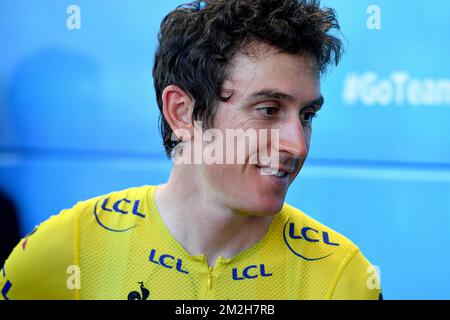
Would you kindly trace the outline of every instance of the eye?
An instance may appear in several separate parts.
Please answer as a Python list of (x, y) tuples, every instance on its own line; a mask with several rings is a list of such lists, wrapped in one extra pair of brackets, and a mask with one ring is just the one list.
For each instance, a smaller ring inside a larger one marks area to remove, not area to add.
[(302, 112), (300, 115), (300, 117), (302, 124), (308, 126), (312, 125), (312, 122), (315, 117), (317, 117), (316, 113), (312, 112)]
[(267, 106), (269, 107), (261, 107), (257, 109), (259, 111), (257, 112), (261, 112), (264, 116), (270, 117), (273, 117), (279, 114), (280, 111), (279, 108), (271, 106)]

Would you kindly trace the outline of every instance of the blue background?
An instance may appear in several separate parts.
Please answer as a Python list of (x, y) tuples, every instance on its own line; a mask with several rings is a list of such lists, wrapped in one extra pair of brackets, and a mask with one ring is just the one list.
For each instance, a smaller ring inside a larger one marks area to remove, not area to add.
[[(410, 103), (366, 104), (362, 98), (351, 103), (345, 98), (347, 81), (350, 75), (372, 72), (384, 80), (395, 72), (407, 72), (411, 78), (441, 80), (450, 79), (450, 2), (437, 0), (423, 1), (345, 1), (329, 0), (322, 3), (337, 10), (346, 44), (346, 53), (340, 67), (331, 70), (323, 79), (323, 92), (327, 102), (315, 122), (310, 156), (302, 172), (289, 191), (287, 201), (353, 240), (373, 264), (380, 266), (382, 285), (386, 299), (450, 299), (450, 102), (418, 105)], [(0, 188), (14, 200), (20, 212), (21, 232), (25, 235), (37, 224), (80, 200), (132, 186), (164, 183), (170, 171), (172, 163), (165, 159), (158, 128), (158, 114), (151, 72), (158, 28), (162, 17), (182, 2), (178, 1), (134, 1), (104, 0), (51, 1), (1, 0), (0, 9)], [(77, 4), (81, 11), (81, 30), (69, 30), (66, 26), (67, 6)], [(381, 7), (381, 30), (367, 29), (368, 6), (373, 4)], [(450, 96), (450, 89), (443, 91)]]

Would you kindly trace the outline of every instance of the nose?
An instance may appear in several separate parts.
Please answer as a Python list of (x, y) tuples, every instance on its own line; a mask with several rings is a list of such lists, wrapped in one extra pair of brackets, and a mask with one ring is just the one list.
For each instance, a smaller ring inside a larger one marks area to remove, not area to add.
[(298, 117), (292, 117), (282, 125), (279, 129), (279, 153), (284, 152), (288, 153), (292, 157), (298, 159), (304, 159), (307, 157), (309, 146), (309, 133), (304, 131), (303, 125)]

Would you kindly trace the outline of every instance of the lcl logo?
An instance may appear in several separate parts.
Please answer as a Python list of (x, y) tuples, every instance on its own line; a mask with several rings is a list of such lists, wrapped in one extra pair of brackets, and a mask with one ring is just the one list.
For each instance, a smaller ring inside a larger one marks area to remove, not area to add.
[(260, 264), (259, 266), (255, 265), (250, 265), (246, 267), (241, 271), (237, 268), (233, 268), (232, 271), (232, 276), (233, 280), (237, 280), (254, 279), (260, 277), (268, 277), (272, 276), (272, 273), (267, 272), (264, 264)]
[(168, 269), (174, 269), (178, 272), (185, 274), (189, 274), (188, 270), (183, 269), (183, 260), (179, 258), (174, 257), (173, 255), (167, 254), (157, 254), (156, 249), (152, 249), (149, 256), (149, 260), (150, 262)]
[[(139, 211), (140, 204), (140, 200), (134, 200), (134, 201), (123, 198), (110, 203), (110, 198), (108, 197), (103, 200), (100, 206), (100, 199), (95, 205), (94, 210), (94, 214), (97, 222), (100, 226), (109, 231), (116, 232), (124, 232), (129, 230), (135, 227), (136, 225), (131, 226), (127, 227), (118, 228), (114, 228), (106, 224), (107, 220), (112, 221), (112, 223), (119, 224), (122, 226), (123, 220), (119, 220), (113, 215), (102, 215), (102, 221), (98, 214), (100, 209), (105, 212), (116, 214), (120, 214), (120, 216), (125, 216), (129, 215), (134, 216), (141, 218), (145, 218), (145, 215)], [(134, 218), (132, 221), (135, 222)]]
[(299, 252), (299, 250), (295, 248), (300, 241), (305, 241), (311, 243), (322, 243), (328, 246), (333, 247), (339, 246), (339, 243), (335, 243), (330, 240), (329, 232), (324, 231), (320, 231), (315, 229), (311, 227), (306, 226), (301, 228), (296, 227), (295, 223), (291, 222), (288, 220), (285, 225), (283, 231), (283, 235), (285, 243), (290, 250), (297, 256), (305, 260), (310, 261), (314, 261), (323, 259), (329, 257), (332, 253), (324, 256), (316, 257), (307, 257), (303, 254)]

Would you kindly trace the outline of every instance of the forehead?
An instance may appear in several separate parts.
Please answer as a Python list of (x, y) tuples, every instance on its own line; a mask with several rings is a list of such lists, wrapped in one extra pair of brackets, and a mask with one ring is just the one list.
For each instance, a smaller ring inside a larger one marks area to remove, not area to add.
[(228, 78), (224, 83), (223, 87), (225, 96), (231, 96), (231, 99), (239, 99), (244, 98), (257, 91), (268, 89), (288, 94), (297, 98), (299, 102), (312, 100), (320, 96), (320, 75), (318, 71), (317, 63), (313, 57), (309, 54), (301, 55), (297, 55), (281, 52), (277, 49), (268, 45), (262, 44), (258, 44), (252, 46), (244, 52), (237, 53), (230, 64), (228, 71)]

